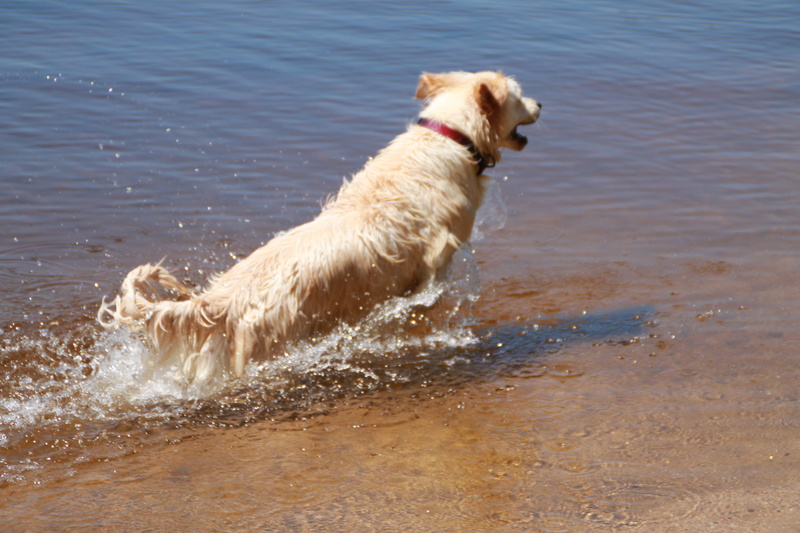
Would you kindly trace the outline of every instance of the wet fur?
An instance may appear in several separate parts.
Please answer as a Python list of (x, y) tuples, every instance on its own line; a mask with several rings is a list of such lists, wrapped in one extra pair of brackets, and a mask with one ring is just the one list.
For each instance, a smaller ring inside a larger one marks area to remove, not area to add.
[[(383, 300), (423, 289), (441, 275), (454, 252), (469, 238), (477, 210), (483, 199), (486, 177), (477, 174), (475, 161), (465, 146), (416, 124), (397, 137), (344, 186), (315, 219), (271, 240), (226, 272), (213, 278), (205, 291), (193, 293), (159, 264), (138, 266), (127, 275), (117, 297), (110, 303), (103, 302), (97, 318), (105, 328), (143, 329), (148, 346), (163, 364), (179, 359), (186, 381), (201, 381), (229, 374), (240, 376), (250, 359), (266, 359), (281, 354), (286, 343), (327, 331), (340, 321), (356, 322)], [(426, 100), (420, 116), (442, 122), (470, 137), (478, 149), (498, 162), (501, 148), (521, 149), (525, 145), (515, 131), (516, 126), (535, 122), (540, 106), (531, 98), (523, 98), (517, 83), (498, 72), (422, 74), (415, 96)], [(177, 300), (163, 299), (163, 288), (173, 292)]]

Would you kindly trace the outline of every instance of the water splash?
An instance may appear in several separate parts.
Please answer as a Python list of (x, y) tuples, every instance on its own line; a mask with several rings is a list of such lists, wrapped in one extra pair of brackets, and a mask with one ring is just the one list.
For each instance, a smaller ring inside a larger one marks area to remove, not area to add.
[[(180, 378), (180, 369), (157, 367), (140, 338), (124, 330), (102, 331), (84, 317), (69, 327), (57, 321), (33, 331), (17, 326), (4, 326), (0, 346), (0, 477), (0, 482), (15, 482), (36, 474), (43, 465), (64, 464), (69, 468), (84, 461), (127, 453), (146, 442), (149, 435), (170, 428), (192, 428), (245, 423), (299, 410), (310, 411), (315, 404), (415, 380), (417, 375), (446, 370), (453, 352), (477, 343), (470, 320), (470, 307), (478, 299), (480, 286), (477, 264), (467, 244), (455, 253), (444, 279), (413, 296), (392, 298), (355, 325), (342, 324), (327, 335), (294, 344), (281, 358), (249, 363), (242, 379), (187, 385)], [(506, 211), (496, 186), (490, 186), (484, 208), (478, 213), (473, 240), (503, 226)]]
[[(19, 482), (39, 475), (43, 466), (61, 464), (69, 469), (84, 461), (126, 454), (147, 442), (150, 434), (170, 428), (189, 428), (189, 433), (214, 425), (236, 425), (274, 417), (277, 413), (311, 409), (311, 405), (409, 380), (414, 373), (414, 361), (433, 350), (463, 347), (475, 341), (464, 312), (477, 295), (474, 276), (460, 276), (436, 285), (412, 297), (391, 299), (356, 325), (343, 325), (326, 336), (296, 344), (284, 356), (266, 362), (250, 362), (242, 379), (183, 386), (178, 368), (158, 368), (150, 364), (151, 355), (138, 337), (124, 330), (109, 332), (83, 327), (69, 334), (46, 329), (34, 336), (22, 335), (3, 343), (1, 371), (6, 374), (0, 397), (0, 482)], [(459, 267), (468, 271), (476, 267), (467, 251), (460, 252)]]
[(471, 237), (472, 242), (476, 242), (481, 240), (491, 233), (499, 230), (505, 227), (507, 216), (507, 209), (503, 200), (499, 185), (496, 180), (492, 179), (487, 182), (486, 187), (483, 204), (480, 209), (474, 225)]

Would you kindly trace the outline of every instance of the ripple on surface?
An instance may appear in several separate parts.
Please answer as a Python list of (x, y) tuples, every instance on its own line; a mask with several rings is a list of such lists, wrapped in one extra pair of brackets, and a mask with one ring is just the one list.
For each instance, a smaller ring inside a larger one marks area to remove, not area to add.
[(573, 476), (558, 485), (565, 500), (575, 505), (574, 510), (583, 521), (612, 528), (669, 520), (677, 520), (692, 514), (699, 502), (699, 497), (688, 488), (691, 484), (684, 478), (664, 469), (652, 465), (633, 463), (597, 463), (567, 470)]

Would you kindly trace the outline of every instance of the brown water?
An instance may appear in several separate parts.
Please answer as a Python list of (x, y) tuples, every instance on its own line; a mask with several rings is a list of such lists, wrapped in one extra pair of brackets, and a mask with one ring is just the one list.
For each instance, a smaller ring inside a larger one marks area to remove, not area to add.
[[(800, 12), (795, 4), (767, 3), (622, 3), (469, 2), (462, 5), (325, 3), (301, 8), (296, 3), (193, 5), (192, 12), (150, 4), (39, 3), (0, 8), (0, 293), (0, 531), (547, 531), (800, 531), (800, 407), (798, 403), (800, 226), (798, 177), (800, 120)], [(447, 308), (423, 320), (401, 303), (375, 327), (339, 332), (313, 346), (299, 347), (287, 358), (251, 368), (240, 382), (184, 391), (167, 376), (147, 374), (143, 346), (131, 335), (102, 333), (92, 319), (103, 295), (113, 295), (126, 271), (140, 263), (162, 259), (196, 285), (281, 231), (315, 216), (321, 200), (415, 117), (414, 88), (420, 70), (499, 68), (515, 75), (528, 94), (545, 103), (541, 122), (527, 131), (532, 142), (523, 153), (510, 153), (491, 173), (498, 179), (472, 248), (458, 256)]]

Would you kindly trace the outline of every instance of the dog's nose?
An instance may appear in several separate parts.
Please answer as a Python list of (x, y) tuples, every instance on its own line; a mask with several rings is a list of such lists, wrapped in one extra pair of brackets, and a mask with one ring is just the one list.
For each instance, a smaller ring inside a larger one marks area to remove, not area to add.
[(542, 103), (538, 101), (536, 103), (539, 109), (541, 110), (543, 107)]

